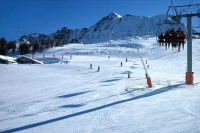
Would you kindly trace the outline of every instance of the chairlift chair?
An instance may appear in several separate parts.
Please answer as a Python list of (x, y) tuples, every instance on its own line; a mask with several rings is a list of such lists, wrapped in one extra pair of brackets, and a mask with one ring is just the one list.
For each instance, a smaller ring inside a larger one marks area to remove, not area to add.
[[(181, 19), (182, 17), (181, 18), (181, 14), (182, 13), (178, 14), (176, 7), (172, 6), (169, 6), (166, 16), (166, 18), (164, 22), (166, 24), (180, 24)], [(170, 9), (174, 10), (176, 14), (174, 15), (169, 15), (169, 13)]]
[[(167, 11), (166, 17), (163, 23), (165, 24), (169, 24), (170, 25), (174, 28), (174, 25), (181, 25), (181, 17), (182, 19), (181, 12), (179, 15), (177, 10), (176, 7), (172, 6), (169, 6), (169, 7)], [(169, 45), (169, 47), (171, 43), (171, 45), (176, 44), (183, 44), (184, 46), (185, 42), (186, 41), (182, 42), (184, 41), (180, 41), (180, 39), (178, 39), (178, 35), (176, 39), (172, 39), (172, 37), (170, 37), (170, 41), (166, 41), (166, 40), (165, 36), (163, 40), (162, 39), (158, 39), (158, 43), (163, 46), (163, 42), (165, 45)], [(169, 15), (169, 11), (172, 10), (175, 12), (175, 15)], [(171, 32), (170, 35), (171, 36), (172, 36)], [(159, 38), (160, 38), (159, 34), (158, 37)]]

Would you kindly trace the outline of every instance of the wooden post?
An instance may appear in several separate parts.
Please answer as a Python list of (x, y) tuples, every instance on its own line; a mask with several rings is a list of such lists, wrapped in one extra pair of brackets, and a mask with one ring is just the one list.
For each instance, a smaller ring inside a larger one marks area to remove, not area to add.
[(96, 71), (100, 72), (100, 66), (98, 66), (98, 70)]
[(128, 73), (128, 78), (130, 78), (130, 70)]
[(90, 69), (92, 69), (92, 64), (90, 64)]

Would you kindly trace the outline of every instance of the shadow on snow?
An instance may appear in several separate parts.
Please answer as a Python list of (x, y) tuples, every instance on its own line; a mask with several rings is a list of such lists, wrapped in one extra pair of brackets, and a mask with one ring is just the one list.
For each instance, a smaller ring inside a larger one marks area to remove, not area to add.
[(85, 105), (83, 104), (69, 104), (71, 105), (67, 105), (59, 106), (62, 108), (75, 108), (80, 107)]
[(121, 104), (127, 102), (128, 102), (139, 99), (144, 98), (150, 97), (156, 95), (166, 92), (170, 90), (172, 90), (184, 84), (175, 84), (177, 85), (173, 85), (170, 87), (164, 87), (153, 91), (142, 95), (127, 99), (118, 101), (111, 103), (107, 104), (97, 107), (89, 109), (82, 111), (67, 115), (61, 117), (55, 118), (48, 120), (46, 120), (44, 121), (31, 124), (19, 127), (7, 130), (1, 131), (1, 133), (11, 132), (15, 132), (24, 130), (40, 126), (51, 123), (59, 121), (70, 118), (78, 116), (92, 112), (104, 109), (105, 108), (106, 108), (116, 105)]
[(67, 98), (76, 96), (81, 95), (92, 91), (84, 91), (82, 92), (74, 93), (63, 95), (56, 97), (57, 98)]
[(112, 79), (110, 80), (105, 80), (101, 82), (112, 82), (117, 81), (122, 79)]

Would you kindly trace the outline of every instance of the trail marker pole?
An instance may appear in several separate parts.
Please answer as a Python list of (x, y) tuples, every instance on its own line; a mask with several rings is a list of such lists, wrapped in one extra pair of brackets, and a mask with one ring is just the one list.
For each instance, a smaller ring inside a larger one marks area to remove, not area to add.
[(111, 32), (110, 34), (110, 45), (111, 43)]

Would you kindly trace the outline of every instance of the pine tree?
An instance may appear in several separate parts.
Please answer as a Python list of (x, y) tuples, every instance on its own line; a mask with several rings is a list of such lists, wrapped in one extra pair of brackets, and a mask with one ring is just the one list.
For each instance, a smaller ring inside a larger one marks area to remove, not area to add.
[(0, 55), (6, 55), (8, 50), (7, 49), (7, 43), (5, 39), (3, 38), (1, 38), (0, 43)]
[(60, 46), (60, 40), (56, 40), (56, 42), (55, 46)]
[(50, 47), (52, 48), (54, 45), (54, 40), (52, 39), (50, 39)]
[(26, 54), (30, 53), (29, 52), (29, 47), (30, 47), (28, 43), (23, 41), (23, 42), (20, 43), (19, 50), (21, 55)]
[(45, 47), (46, 49), (50, 47), (49, 45), (50, 43), (49, 39), (47, 40), (45, 40)]
[(37, 41), (36, 41), (32, 43), (32, 54), (38, 51), (39, 49), (39, 45)]
[(9, 51), (12, 50), (13, 54), (16, 50), (16, 41), (10, 41), (8, 44), (8, 49)]
[(16, 51), (16, 43), (17, 42), (13, 41), (12, 46), (12, 52), (15, 53)]

